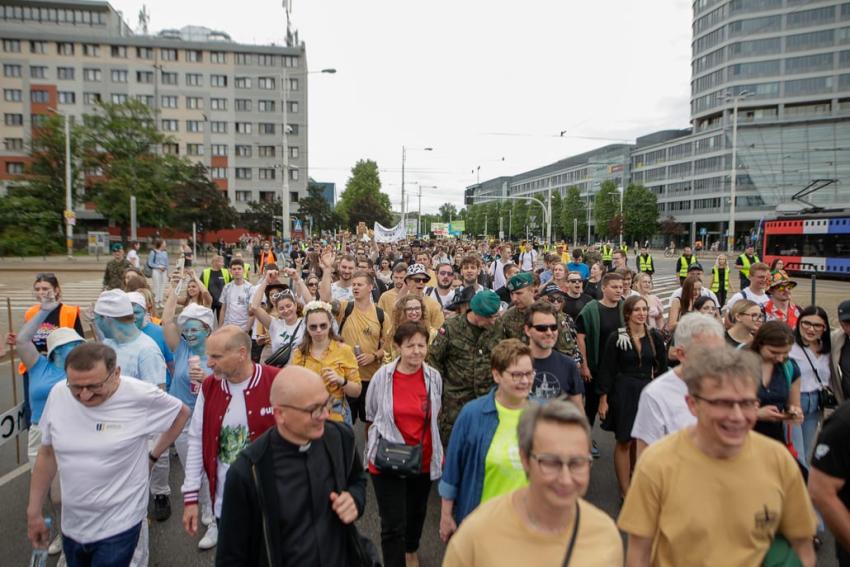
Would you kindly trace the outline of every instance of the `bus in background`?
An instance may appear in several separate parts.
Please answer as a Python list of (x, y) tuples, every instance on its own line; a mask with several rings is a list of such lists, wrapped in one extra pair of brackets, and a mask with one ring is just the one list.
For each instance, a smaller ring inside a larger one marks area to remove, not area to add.
[(832, 214), (828, 213), (795, 216), (765, 221), (764, 226), (762, 255), (763, 261), (769, 265), (777, 258), (783, 259), (786, 271), (790, 274), (806, 274), (815, 271), (818, 276), (830, 276), (850, 279), (850, 212), (843, 211)]

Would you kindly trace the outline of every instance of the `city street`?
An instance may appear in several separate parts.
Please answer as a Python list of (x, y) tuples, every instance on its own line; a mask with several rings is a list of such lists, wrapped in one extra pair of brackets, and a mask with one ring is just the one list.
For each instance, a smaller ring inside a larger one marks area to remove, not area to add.
[[(98, 296), (104, 263), (76, 261), (71, 269), (60, 269), (68, 265), (63, 258), (46, 260), (5, 260), (0, 273), (0, 310), (6, 311), (6, 296), (12, 300), (13, 327), (17, 328), (22, 320), (24, 310), (34, 301), (30, 285), (36, 272), (54, 271), (63, 286), (63, 298), (67, 303), (86, 306)], [(2, 564), (21, 565), (27, 561), (30, 549), (26, 536), (25, 511), (28, 492), (29, 472), (27, 467), (18, 465), (14, 441), (0, 447), (0, 534), (0, 549), (4, 550)], [(215, 551), (199, 552), (196, 547), (197, 538), (192, 539), (183, 532), (180, 521), (182, 507), (179, 488), (182, 481), (182, 470), (173, 457), (171, 475), (173, 515), (167, 522), (151, 524), (151, 566), (212, 565)], [(618, 512), (619, 502), (611, 457), (613, 446), (612, 434), (596, 429), (595, 436), (602, 451), (602, 458), (595, 462), (587, 498), (613, 516)], [(423, 567), (440, 565), (444, 547), (438, 539), (439, 499), (433, 489), (420, 552)], [(836, 305), (847, 296), (847, 283), (835, 281), (817, 281), (817, 299), (830, 315), (834, 325)], [(675, 259), (656, 254), (656, 288), (664, 303), (678, 284), (672, 272)], [(379, 519), (370, 482), (366, 515), (357, 524), (378, 545), (380, 540)], [(13, 390), (8, 355), (0, 361), (0, 413), (13, 406)], [(819, 554), (819, 566), (835, 566), (832, 537), (827, 534), (826, 544)], [(800, 305), (809, 304), (811, 284), (808, 280), (798, 280), (799, 285), (794, 292), (795, 301)], [(25, 460), (25, 433), (19, 441), (23, 463)], [(8, 316), (4, 313), (0, 327), (5, 335)], [(19, 401), (22, 396), (22, 385), (18, 377), (17, 394)], [(714, 259), (703, 259), (707, 272)], [(359, 443), (362, 448), (362, 427), (358, 426)], [(733, 287), (738, 278), (733, 276)], [(633, 264), (633, 255), (628, 262)]]

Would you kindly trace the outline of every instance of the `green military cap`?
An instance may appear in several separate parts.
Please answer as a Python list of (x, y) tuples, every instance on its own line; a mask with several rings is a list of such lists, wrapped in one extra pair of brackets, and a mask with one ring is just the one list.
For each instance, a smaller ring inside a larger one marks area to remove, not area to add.
[(120, 243), (115, 243), (111, 245), (111, 251), (113, 252), (121, 250), (123, 250), (123, 245)]
[(499, 311), (501, 304), (499, 296), (491, 290), (485, 290), (476, 294), (470, 301), (470, 309), (477, 315), (484, 317), (492, 317)]
[(511, 277), (506, 287), (511, 292), (517, 291), (533, 284), (533, 275), (529, 272), (520, 272)]

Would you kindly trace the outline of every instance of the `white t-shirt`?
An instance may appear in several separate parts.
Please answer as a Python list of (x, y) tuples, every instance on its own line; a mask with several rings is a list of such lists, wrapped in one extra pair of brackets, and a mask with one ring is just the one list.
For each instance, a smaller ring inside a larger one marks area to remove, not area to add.
[(157, 387), (142, 381), (122, 376), (116, 392), (99, 406), (87, 407), (75, 399), (67, 387), (56, 387), (51, 390), (39, 424), (42, 432), (42, 444), (52, 446), (57, 460), (62, 492), (62, 532), (80, 543), (89, 543), (110, 537), (129, 529), (145, 519), (147, 514), (149, 477), (148, 436), (169, 429), (183, 404)]
[(281, 347), (289, 343), (291, 337), (295, 334), (292, 344), (293, 349), (301, 343), (306, 325), (300, 317), (297, 321), (291, 325), (287, 325), (282, 319), (273, 318), (270, 323), (269, 334), (271, 341), (271, 349), (273, 353)]
[(435, 299), (440, 305), (444, 309), (451, 304), (454, 298), (456, 290), (450, 289), (448, 293), (444, 296), (440, 295), (437, 288), (427, 288), (431, 291), (425, 293)]
[(223, 324), (227, 325), (230, 324), (236, 325), (247, 332), (250, 330), (248, 324), (249, 317), (248, 310), (253, 294), (254, 289), (252, 285), (245, 280), (241, 286), (232, 281), (225, 285), (221, 293), (220, 302), (227, 306), (225, 313)]
[(345, 287), (338, 285), (338, 282), (333, 282), (331, 286), (332, 299), (335, 301), (354, 301), (353, 291), (351, 286)]
[(650, 444), (659, 440), (666, 435), (695, 424), (697, 420), (690, 411), (686, 403), (687, 387), (684, 381), (671, 369), (649, 383), (641, 392), (637, 412), (632, 431), (632, 437)]
[(828, 385), (830, 380), (831, 372), (830, 355), (827, 353), (818, 355), (807, 347), (805, 349), (795, 342), (788, 356), (795, 360), (800, 368), (801, 376), (801, 391), (806, 393), (819, 391), (822, 388), (815, 374), (815, 368), (822, 384)]
[[(700, 295), (706, 297), (711, 297), (717, 307), (723, 307), (719, 305), (719, 301), (715, 293), (706, 287), (702, 287)], [(681, 286), (671, 293), (670, 298), (675, 298), (681, 300), (682, 290)]]
[(519, 257), (520, 267), (521, 271), (532, 271), (537, 260), (538, 254), (536, 250), (532, 249), (525, 252), (520, 253)]
[(242, 449), (250, 443), (244, 392), (251, 381), (250, 379), (237, 384), (228, 383), (231, 395), (231, 399), (222, 421), (220, 433), (217, 463), (217, 473), (216, 496), (214, 506), (214, 513), (216, 517), (220, 517), (227, 471)]
[(140, 261), (138, 253), (135, 249), (131, 248), (127, 254), (127, 259), (132, 266), (136, 268), (140, 268)]
[(166, 384), (166, 364), (162, 352), (156, 342), (141, 331), (135, 340), (125, 343), (118, 343), (112, 339), (104, 339), (103, 344), (109, 346), (115, 350), (117, 357), (117, 364), (120, 368), (122, 375), (138, 379), (156, 386)]
[(768, 295), (764, 292), (758, 296), (748, 287), (743, 290), (734, 294), (727, 302), (726, 309), (730, 309), (736, 302), (743, 299), (747, 299), (756, 303), (762, 308), (770, 299)]

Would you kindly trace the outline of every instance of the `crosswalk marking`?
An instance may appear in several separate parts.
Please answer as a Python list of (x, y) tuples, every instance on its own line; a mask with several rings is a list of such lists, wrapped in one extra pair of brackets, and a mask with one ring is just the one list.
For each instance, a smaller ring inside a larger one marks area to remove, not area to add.
[[(69, 305), (87, 306), (96, 300), (102, 289), (102, 279), (92, 279), (62, 284), (62, 302)], [(0, 289), (0, 303), (5, 304), (7, 298), (11, 299), (12, 311), (25, 311), (37, 302), (31, 289)]]

